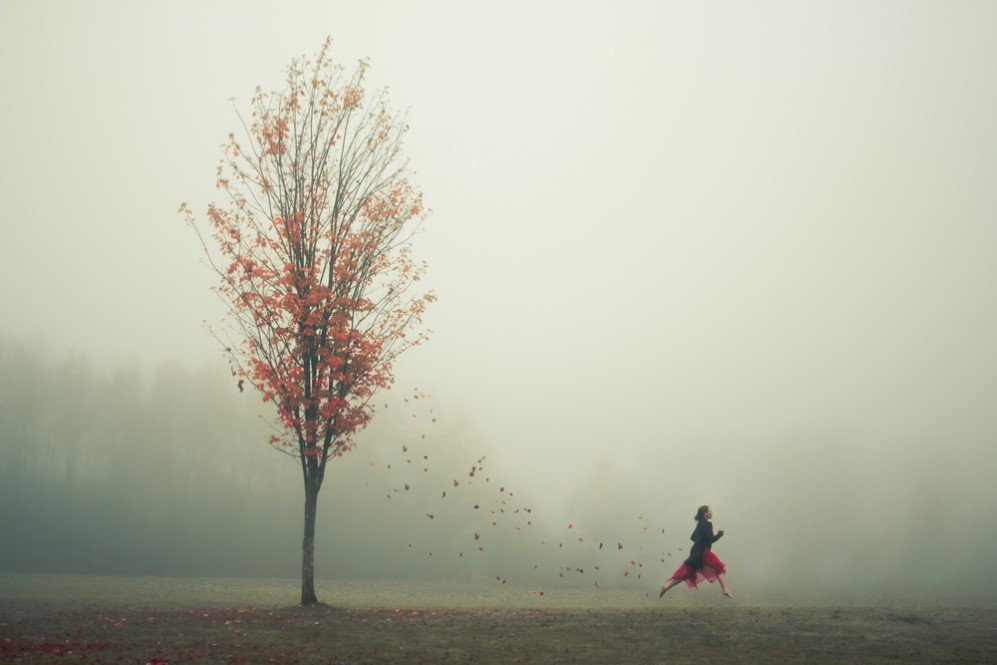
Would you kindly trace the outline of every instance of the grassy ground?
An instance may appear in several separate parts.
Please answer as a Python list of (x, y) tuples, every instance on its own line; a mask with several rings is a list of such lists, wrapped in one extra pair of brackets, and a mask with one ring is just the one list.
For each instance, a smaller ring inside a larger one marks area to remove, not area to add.
[(620, 590), (596, 595), (585, 590), (556, 590), (541, 597), (536, 590), (489, 586), (374, 582), (326, 584), (318, 594), (338, 603), (310, 608), (272, 602), (293, 593), (293, 582), (172, 578), (99, 578), (0, 574), (0, 658), (18, 662), (188, 663), (380, 663), (384, 662), (693, 663), (930, 662), (973, 663), (997, 662), (997, 609), (990, 607), (932, 607), (792, 606), (723, 599), (712, 587), (658, 600)]

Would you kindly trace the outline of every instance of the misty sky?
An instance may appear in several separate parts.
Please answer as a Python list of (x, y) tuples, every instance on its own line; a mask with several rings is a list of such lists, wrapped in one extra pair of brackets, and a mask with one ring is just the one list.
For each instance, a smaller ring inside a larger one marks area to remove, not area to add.
[[(771, 487), (752, 488), (752, 474), (787, 462), (787, 474), (821, 465), (805, 451), (833, 449), (897, 487), (947, 461), (939, 493), (961, 492), (979, 517), (995, 516), (987, 479), (997, 468), (997, 289), (997, 2), (658, 2), (403, 3), (369, 2), (68, 2), (4, 0), (0, 5), (0, 332), (44, 341), (57, 358), (75, 349), (109, 368), (132, 362), (149, 369), (172, 359), (193, 368), (222, 361), (218, 344), (201, 325), (224, 315), (195, 235), (175, 211), (183, 200), (203, 219), (225, 137), (239, 126), (229, 98), (244, 112), (255, 86), (278, 87), (291, 57), (312, 54), (332, 34), (332, 57), (348, 65), (365, 56), (372, 64), (369, 90), (388, 84), (393, 106), (410, 109), (407, 153), (432, 214), (413, 247), (429, 265), (426, 283), (440, 296), (425, 319), (433, 338), (396, 365), (396, 390), (427, 389), (441, 418), (461, 418), (501, 454), (491, 462), (525, 485), (561, 501), (600, 464), (643, 475), (649, 507), (669, 503), (684, 520), (699, 502), (739, 502), (753, 493), (763, 511), (793, 498)], [(847, 487), (851, 465), (842, 464), (843, 483), (809, 499), (829, 499)]]

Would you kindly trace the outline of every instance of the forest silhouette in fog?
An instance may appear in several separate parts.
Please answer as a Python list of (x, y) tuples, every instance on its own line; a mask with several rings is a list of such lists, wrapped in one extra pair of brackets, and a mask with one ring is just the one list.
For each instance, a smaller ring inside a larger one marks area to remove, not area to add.
[[(265, 443), (271, 428), (257, 415), (264, 411), (255, 395), (239, 394), (223, 362), (192, 370), (177, 362), (161, 363), (148, 377), (126, 362), (112, 368), (96, 367), (85, 355), (53, 352), (40, 345), (0, 337), (0, 531), (0, 570), (47, 572), (295, 577), (300, 560), (300, 469)], [(647, 464), (635, 470), (614, 463), (611, 454), (593, 458), (590, 474), (575, 479), (552, 475), (550, 489), (521, 483), (507, 465), (495, 473), (488, 461), (501, 451), (465, 414), (453, 413), (434, 426), (425, 414), (391, 404), (358, 440), (358, 449), (335, 461), (328, 495), (319, 506), (318, 576), (330, 579), (471, 579), (497, 575), (521, 583), (553, 584), (652, 585), (673, 571), (693, 525), (688, 505), (665, 503), (663, 487), (676, 496), (695, 497), (702, 481), (681, 473), (656, 474), (657, 467), (684, 454), (673, 443), (646, 449)], [(717, 521), (733, 533), (722, 550), (745, 572), (743, 585), (831, 594), (846, 592), (887, 593), (905, 588), (959, 594), (992, 590), (993, 560), (978, 554), (992, 550), (997, 534), (993, 521), (982, 518), (994, 494), (984, 475), (991, 452), (980, 446), (977, 461), (953, 448), (898, 450), (892, 462), (829, 434), (724, 450), (724, 463), (705, 472), (724, 477), (724, 496), (716, 497)], [(635, 556), (646, 564), (638, 583), (619, 574)], [(466, 470), (484, 455), (487, 471), (468, 479)], [(552, 502), (552, 488), (568, 485), (566, 502)], [(846, 586), (836, 574), (847, 568), (853, 572)], [(531, 507), (531, 527), (524, 526), (524, 507)], [(615, 547), (596, 549), (599, 540)]]

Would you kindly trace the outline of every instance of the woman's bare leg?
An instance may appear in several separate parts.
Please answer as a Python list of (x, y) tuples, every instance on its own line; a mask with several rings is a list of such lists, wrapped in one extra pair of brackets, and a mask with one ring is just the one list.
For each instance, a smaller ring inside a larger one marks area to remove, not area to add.
[(725, 573), (719, 573), (717, 576), (719, 582), (722, 589), (723, 595), (729, 597), (733, 597), (732, 596), (726, 582), (725, 577)]
[(659, 594), (659, 598), (663, 597), (664, 594), (671, 588), (676, 585), (680, 583), (680, 581), (673, 578), (670, 578), (661, 588)]

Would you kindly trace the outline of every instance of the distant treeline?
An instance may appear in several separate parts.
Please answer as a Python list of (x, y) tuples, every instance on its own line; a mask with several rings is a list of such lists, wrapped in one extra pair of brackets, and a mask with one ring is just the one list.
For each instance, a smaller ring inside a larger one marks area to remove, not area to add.
[[(239, 393), (224, 363), (192, 371), (177, 363), (162, 363), (149, 378), (128, 366), (104, 370), (79, 354), (54, 361), (40, 348), (0, 336), (0, 570), (52, 572), (296, 577), (300, 572), (303, 497), (298, 462), (272, 449), (266, 442), (273, 429), (258, 415), (267, 411), (256, 392)], [(346, 578), (456, 577), (505, 570), (532, 570), (527, 552), (515, 540), (511, 511), (500, 528), (489, 525), (500, 495), (482, 477), (468, 478), (468, 470), (483, 453), (456, 417), (438, 425), (413, 406), (412, 413), (385, 410), (359, 439), (357, 449), (331, 464), (319, 502), (316, 553), (319, 576)]]
[[(730, 567), (734, 587), (824, 594), (908, 591), (997, 594), (997, 536), (994, 444), (971, 431), (948, 439), (931, 432), (814, 429), (763, 437), (723, 430), (723, 413), (687, 439), (648, 444), (636, 468), (617, 465), (611, 441), (591, 462), (591, 473), (579, 478), (545, 469), (531, 475), (550, 478), (544, 488), (519, 486), (520, 478), (499, 477), (490, 466), (503, 452), (462, 413), (429, 414), (430, 403), (391, 393), (354, 451), (333, 462), (319, 500), (316, 555), (318, 577), (348, 579), (499, 577), (521, 584), (635, 584), (653, 587), (674, 570), (686, 550), (696, 505), (715, 501), (717, 526), (727, 531), (717, 548)], [(294, 577), (300, 574), (303, 498), (299, 463), (267, 446), (272, 420), (256, 392), (240, 392), (223, 361), (193, 371), (176, 362), (162, 363), (148, 376), (129, 364), (104, 369), (80, 354), (54, 357), (41, 345), (0, 336), (0, 571)], [(529, 460), (503, 460), (503, 469), (527, 468)], [(547, 509), (554, 497), (565, 497), (557, 511)], [(483, 454), (485, 471), (469, 474)]]

